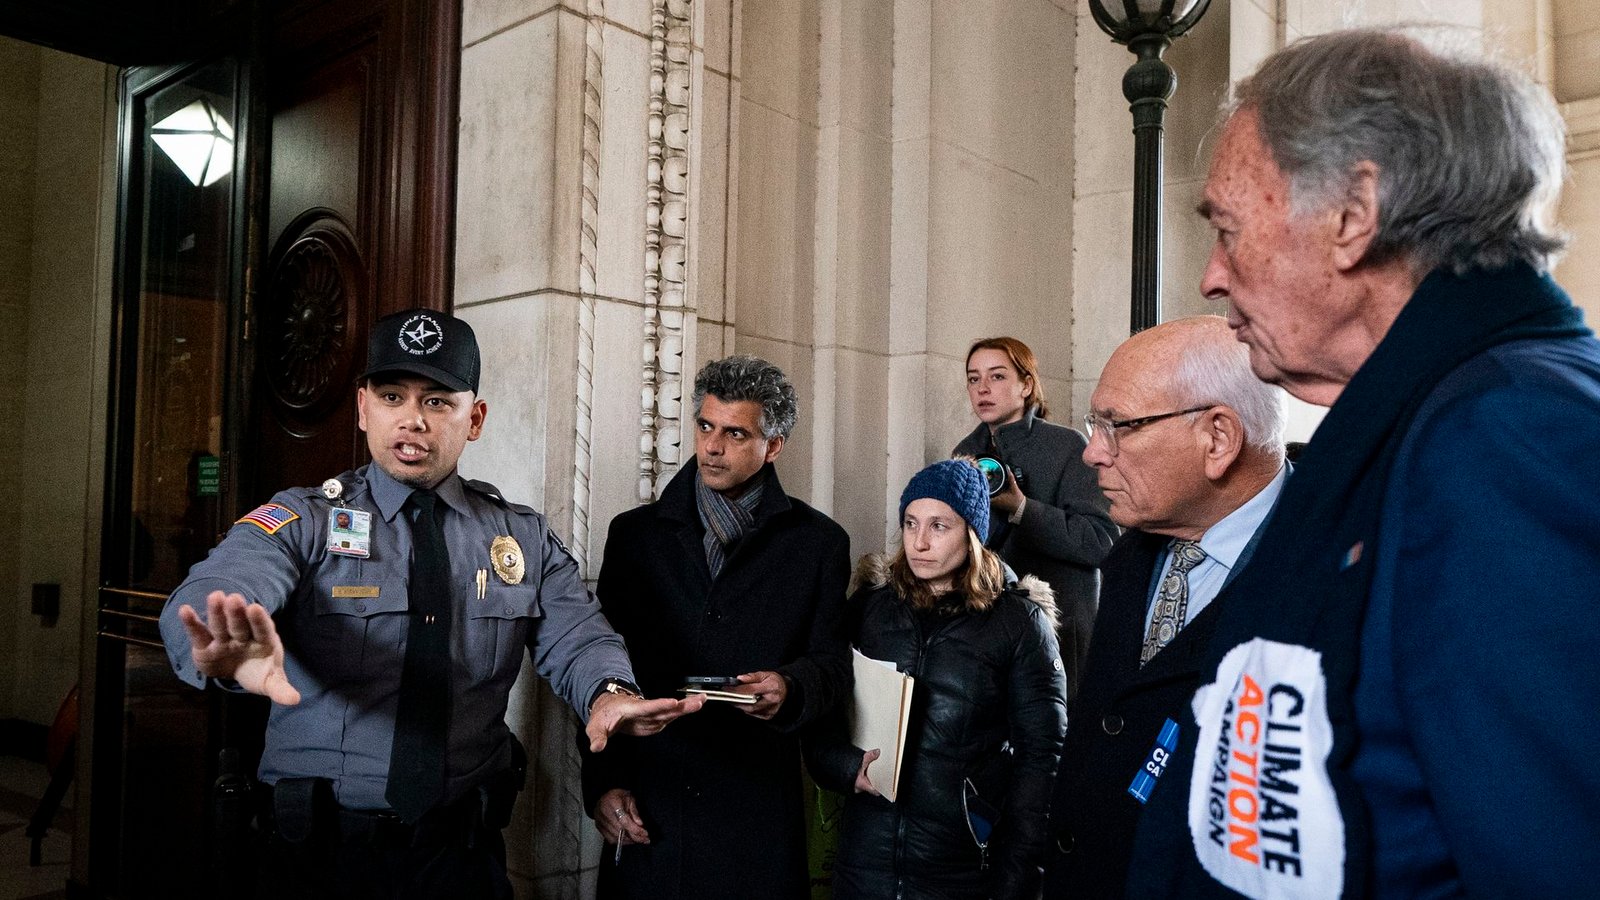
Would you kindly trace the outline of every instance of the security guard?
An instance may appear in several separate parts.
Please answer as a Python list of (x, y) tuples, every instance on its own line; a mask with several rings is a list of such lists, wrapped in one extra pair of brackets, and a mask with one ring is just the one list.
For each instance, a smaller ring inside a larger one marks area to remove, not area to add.
[(468, 323), (437, 311), (413, 310), (382, 318), (371, 331), (367, 369), (357, 389), (358, 416), (374, 462), (315, 487), (286, 490), (237, 521), (224, 540), (171, 595), (160, 620), (173, 669), (185, 681), (266, 695), (273, 701), (259, 773), (271, 799), (260, 818), (271, 834), (268, 888), (275, 895), (357, 897), (511, 897), (500, 833), (521, 780), (521, 750), (503, 720), (526, 646), (540, 674), (586, 719), (590, 744), (598, 751), (611, 733), (651, 734), (704, 701), (640, 698), (624, 646), (584, 587), (576, 564), (540, 513), (505, 500), (491, 485), (458, 477), (455, 466), (466, 444), (480, 436), (488, 407), (477, 395), (481, 360)]

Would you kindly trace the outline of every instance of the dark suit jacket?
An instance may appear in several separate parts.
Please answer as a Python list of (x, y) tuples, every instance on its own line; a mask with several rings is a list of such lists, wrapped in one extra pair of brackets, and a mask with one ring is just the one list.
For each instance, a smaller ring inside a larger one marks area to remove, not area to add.
[[(1211, 603), (1141, 670), (1138, 661), (1146, 630), (1144, 619), (1156, 562), (1170, 538), (1130, 529), (1119, 540), (1104, 563), (1101, 598), (1080, 690), (1069, 710), (1069, 726), (1051, 806), (1052, 841), (1046, 860), (1045, 897), (1050, 898), (1122, 897), (1135, 829), (1143, 806), (1127, 790), (1151, 754), (1165, 719), (1184, 720), (1178, 713), (1198, 688), (1199, 666), (1221, 608)], [(1167, 778), (1160, 778), (1155, 790), (1173, 790)]]

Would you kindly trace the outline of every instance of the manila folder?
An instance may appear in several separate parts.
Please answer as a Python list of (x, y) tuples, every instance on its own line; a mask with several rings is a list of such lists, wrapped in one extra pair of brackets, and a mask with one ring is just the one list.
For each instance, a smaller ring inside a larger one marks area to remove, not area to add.
[(863, 750), (880, 749), (881, 755), (868, 768), (868, 780), (885, 798), (893, 802), (896, 798), (910, 714), (914, 679), (899, 672), (892, 663), (869, 658), (857, 650), (853, 650), (854, 689), (851, 714), (851, 743)]

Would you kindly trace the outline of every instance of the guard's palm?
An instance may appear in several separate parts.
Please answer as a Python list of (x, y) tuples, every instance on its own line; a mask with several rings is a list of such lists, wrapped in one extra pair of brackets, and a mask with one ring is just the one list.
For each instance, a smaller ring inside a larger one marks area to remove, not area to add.
[(231, 679), (249, 692), (263, 695), (280, 704), (291, 705), (300, 702), (299, 692), (289, 683), (284, 670), (284, 648), (271, 618), (264, 608), (247, 602), (241, 595), (213, 591), (207, 598), (207, 618), (203, 622), (190, 606), (181, 608), (178, 615), (189, 635), (194, 663), (200, 672), (210, 677)]

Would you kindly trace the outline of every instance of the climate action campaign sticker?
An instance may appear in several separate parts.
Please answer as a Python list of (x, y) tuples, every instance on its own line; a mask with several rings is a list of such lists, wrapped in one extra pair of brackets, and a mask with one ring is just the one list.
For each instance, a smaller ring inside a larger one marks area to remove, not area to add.
[(1309, 648), (1257, 638), (1230, 649), (1218, 668), (1217, 680), (1197, 690), (1192, 705), (1199, 732), (1189, 796), (1188, 823), (1196, 855), (1207, 872), (1225, 886), (1253, 898), (1337, 898), (1341, 892), (1345, 854), (1343, 822), (1325, 765), (1333, 742), (1319, 653)]

